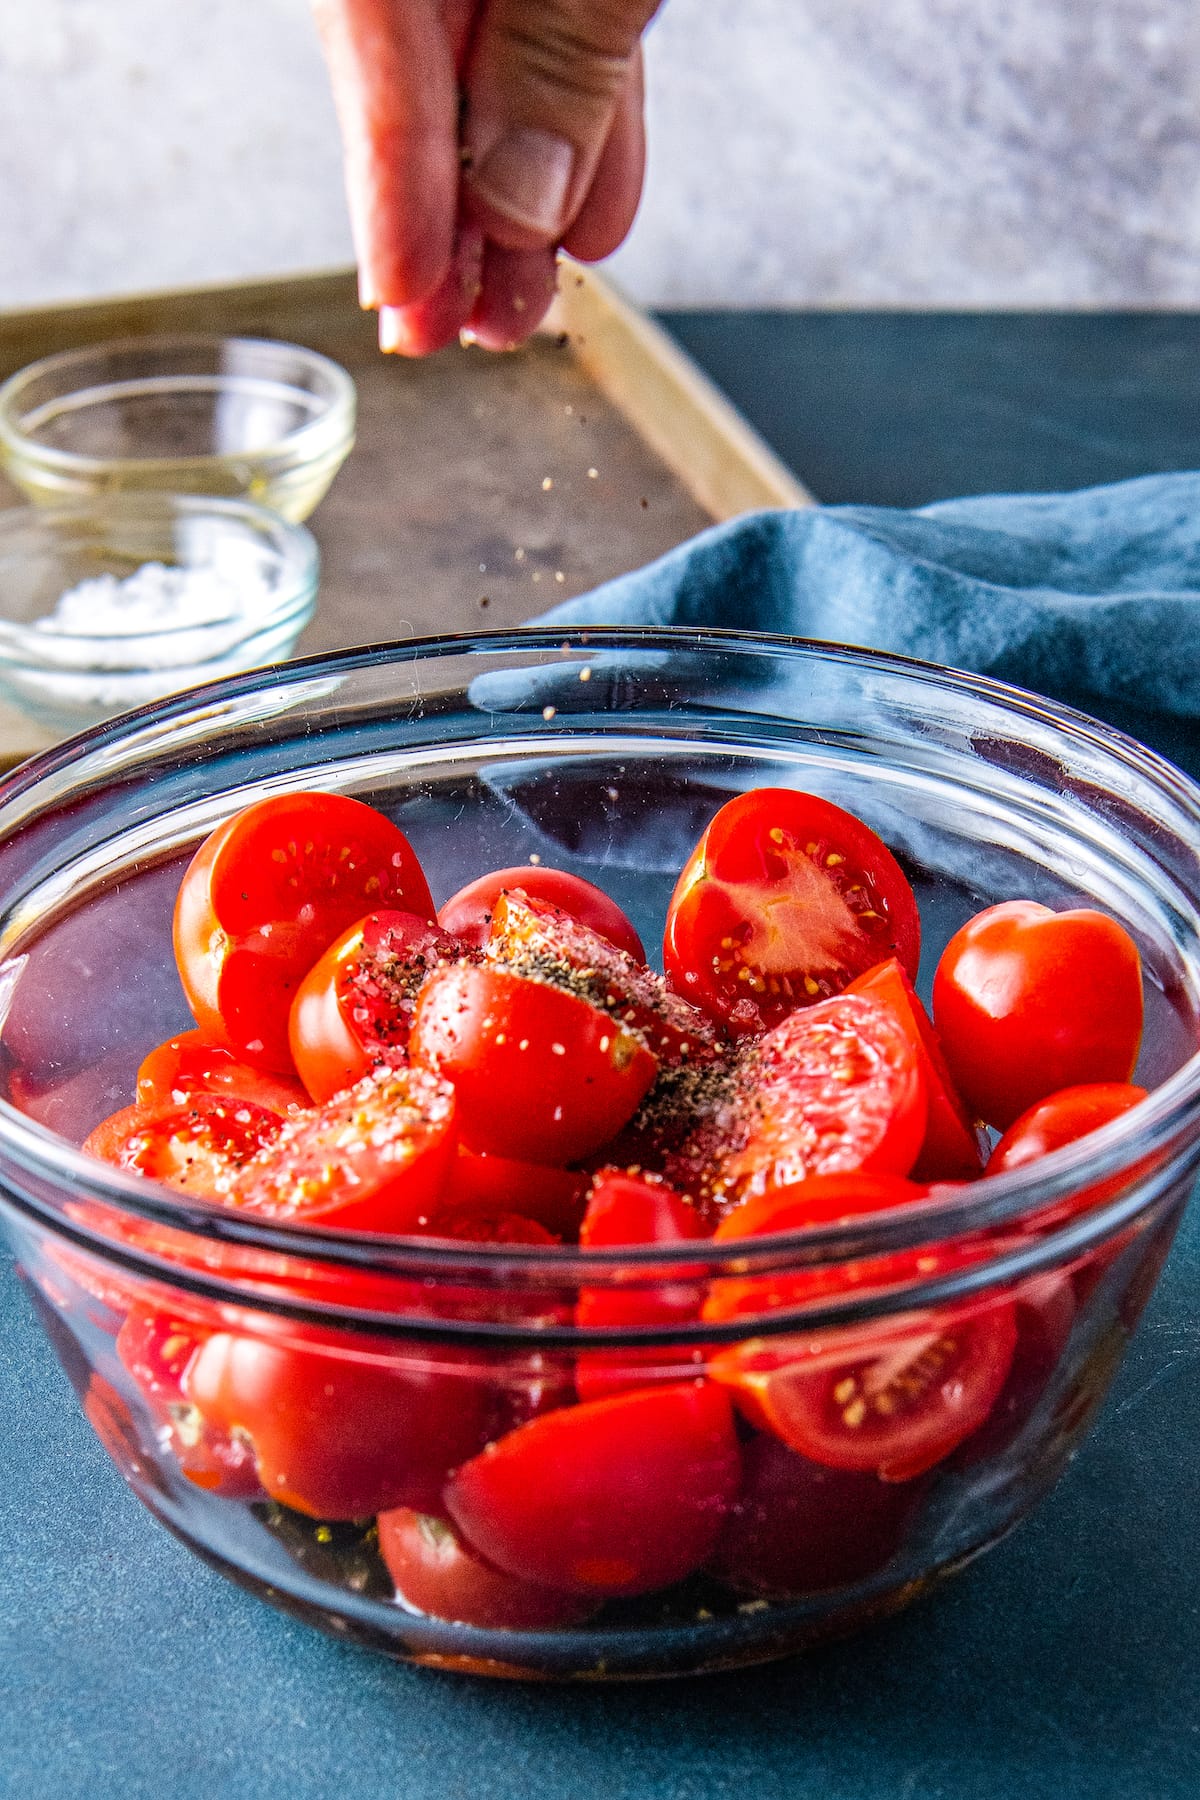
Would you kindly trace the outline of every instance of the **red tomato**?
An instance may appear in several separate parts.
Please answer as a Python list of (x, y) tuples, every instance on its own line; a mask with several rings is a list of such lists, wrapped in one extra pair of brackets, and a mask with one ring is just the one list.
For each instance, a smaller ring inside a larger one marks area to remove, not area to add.
[[(208, 1423), (252, 1440), (260, 1483), (272, 1498), (317, 1518), (355, 1519), (400, 1505), (435, 1510), (447, 1471), (479, 1450), (487, 1437), (489, 1386), (470, 1356), (441, 1347), (433, 1349), (294, 1323), (266, 1313), (246, 1313), (243, 1327), (216, 1332), (202, 1343), (182, 1374), (183, 1391)], [(357, 1289), (357, 1276), (342, 1280), (342, 1299), (369, 1298), (369, 1282)]]
[(447, 1077), (454, 1083), (461, 1135), (470, 1148), (508, 1158), (556, 1165), (580, 1159), (603, 1144), (632, 1114), (653, 1080), (658, 1065), (639, 1037), (592, 1005), (552, 986), (493, 968), (460, 966), (433, 974), (419, 996), (409, 1048), (415, 1063)]
[(915, 976), (920, 948), (919, 918), (910, 885), (888, 848), (867, 826), (827, 801), (794, 790), (762, 788), (738, 796), (718, 811), (681, 873), (668, 908), (663, 955), (668, 976), (680, 992), (740, 1033), (769, 1026), (797, 1008), (840, 991), (854, 975), (893, 955)]
[(923, 1491), (921, 1483), (887, 1484), (873, 1474), (825, 1467), (801, 1457), (773, 1437), (756, 1434), (744, 1448), (745, 1480), (708, 1569), (738, 1593), (773, 1598), (795, 1597), (859, 1582), (883, 1568), (899, 1551)]
[(286, 1121), (270, 1148), (242, 1168), (228, 1197), (233, 1205), (276, 1220), (367, 1231), (406, 1233), (425, 1225), (437, 1207), (455, 1152), (455, 1096), (449, 1084), (421, 1069), (383, 1068), (321, 1107)]
[(497, 899), (486, 949), (489, 960), (570, 991), (638, 1032), (664, 1068), (707, 1061), (715, 1054), (722, 1036), (705, 1014), (669, 989), (662, 978), (588, 926), (550, 903), (508, 892)]
[(752, 1194), (801, 1181), (815, 1174), (861, 1171), (885, 1174), (907, 1174), (925, 1134), (926, 1105), (922, 1071), (909, 1036), (888, 1009), (868, 997), (840, 995), (793, 1014), (744, 1049), (730, 1097), (719, 1101), (710, 1119), (665, 1160), (668, 1178), (703, 1204), (723, 1210)]
[(516, 1212), (540, 1223), (559, 1238), (576, 1238), (585, 1205), (588, 1183), (586, 1173), (469, 1151), (462, 1147), (451, 1166), (444, 1197), (444, 1209), (490, 1216), (498, 1212)]
[(404, 1058), (418, 990), (432, 969), (462, 957), (461, 947), (436, 926), (412, 913), (388, 911), (369, 914), (336, 939), (303, 978), (292, 1004), (288, 1030), (291, 1055), (311, 1098), (321, 1103), (363, 1077), (382, 1062)]
[(1032, 1105), (1060, 1089), (1086, 1083), (1129, 1081), (1141, 1040), (1143, 1008), (1140, 962), (1134, 941), (1114, 919), (1085, 908), (1056, 913), (1032, 901), (1011, 901), (989, 908), (969, 921), (949, 942), (936, 971), (933, 993), (934, 1016), (947, 1060), (964, 1099), (976, 1114), (1003, 1131)]
[[(797, 1231), (816, 1224), (831, 1224), (925, 1199), (928, 1188), (898, 1176), (854, 1172), (845, 1174), (819, 1175), (753, 1195), (724, 1215), (715, 1230), (714, 1243), (767, 1234)], [(806, 1281), (810, 1278), (802, 1271), (796, 1278)], [(784, 1282), (795, 1278), (785, 1274)]]
[(160, 1181), (186, 1192), (214, 1199), (227, 1199), (241, 1170), (257, 1155), (277, 1141), (283, 1122), (280, 1115), (243, 1099), (199, 1092), (187, 1104), (146, 1107), (136, 1105), (122, 1109), (97, 1125), (81, 1146), (86, 1152), (123, 1170)]
[(165, 1041), (144, 1058), (137, 1075), (136, 1100), (140, 1106), (183, 1105), (198, 1093), (212, 1093), (249, 1101), (281, 1115), (308, 1106), (309, 1096), (301, 1085), (280, 1075), (272, 1075), (243, 1062), (227, 1048), (208, 1041), (200, 1031), (188, 1031)]
[[(707, 1239), (710, 1230), (694, 1208), (658, 1176), (607, 1169), (596, 1175), (580, 1235), (580, 1244), (592, 1248), (652, 1243), (675, 1244)], [(647, 1287), (655, 1271), (640, 1267), (633, 1271), (637, 1285), (581, 1289), (576, 1308), (576, 1323), (585, 1327), (656, 1325), (668, 1326), (697, 1319), (705, 1296), (704, 1282), (687, 1278), (687, 1271), (671, 1271), (678, 1277)], [(576, 1360), (575, 1386), (581, 1400), (592, 1400), (657, 1381), (685, 1379), (689, 1360), (702, 1372), (703, 1350), (633, 1346), (619, 1349), (581, 1352)]]
[(488, 1629), (549, 1629), (582, 1622), (598, 1602), (578, 1594), (562, 1594), (496, 1570), (466, 1547), (448, 1523), (406, 1508), (382, 1512), (378, 1519), (379, 1548), (400, 1600), (422, 1614)]
[(853, 980), (846, 992), (863, 994), (885, 1004), (907, 1031), (923, 1073), (928, 1108), (925, 1137), (912, 1171), (914, 1179), (928, 1181), (971, 1179), (982, 1171), (982, 1160), (979, 1138), (956, 1090), (934, 1029), (905, 969), (895, 957)]
[(433, 918), (432, 898), (414, 851), (396, 825), (366, 805), (337, 794), (301, 793), (272, 797), (244, 809), (210, 835), (185, 872), (176, 904), (174, 926), (175, 953), (184, 990), (202, 1031), (257, 1066), (287, 1072), (292, 1068), (286, 1026), (291, 1002), (302, 978), (336, 937), (371, 909), (386, 905)]
[(1017, 1336), (1012, 1362), (1004, 1384), (985, 1422), (962, 1445), (955, 1460), (961, 1467), (976, 1466), (1008, 1448), (1024, 1428), (1057, 1369), (1070, 1336), (1077, 1309), (1071, 1274), (1053, 1271), (1021, 1282), (1012, 1292)]
[(258, 1498), (262, 1493), (251, 1446), (205, 1421), (187, 1399), (183, 1384), (185, 1374), (206, 1335), (194, 1319), (140, 1304), (133, 1306), (117, 1338), (117, 1354), (134, 1380), (187, 1479), (200, 1488), (234, 1498)]
[(1034, 1105), (1014, 1121), (997, 1144), (988, 1163), (989, 1172), (997, 1172), (1025, 1165), (1091, 1133), (1132, 1108), (1147, 1097), (1146, 1089), (1131, 1084), (1110, 1082), (1081, 1085), (1060, 1090)]
[(727, 1398), (709, 1383), (697, 1381), (641, 1390), (549, 1413), (516, 1430), (456, 1470), (445, 1488), (445, 1503), (453, 1521), (471, 1548), (505, 1573), (559, 1590), (597, 1597), (638, 1594), (678, 1581), (702, 1564), (713, 1549), (739, 1485), (742, 1462)]
[(466, 944), (482, 948), (489, 935), (496, 903), (502, 895), (514, 894), (521, 899), (548, 901), (552, 907), (578, 921), (642, 964), (646, 955), (637, 931), (619, 906), (599, 888), (573, 874), (537, 865), (526, 865), (487, 873), (465, 886), (444, 903), (437, 915), (441, 928)]

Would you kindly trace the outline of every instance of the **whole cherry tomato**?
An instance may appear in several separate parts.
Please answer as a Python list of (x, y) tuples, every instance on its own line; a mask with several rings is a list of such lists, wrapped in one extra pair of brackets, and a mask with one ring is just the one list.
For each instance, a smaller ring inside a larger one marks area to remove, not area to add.
[(967, 1180), (981, 1173), (982, 1159), (979, 1137), (956, 1090), (932, 1024), (903, 965), (895, 957), (857, 977), (844, 991), (866, 995), (885, 1005), (908, 1032), (923, 1075), (927, 1101), (926, 1134), (911, 1172), (916, 1181)]
[(1087, 908), (1057, 913), (1037, 903), (1017, 900), (996, 905), (975, 916), (950, 940), (936, 970), (933, 992), (934, 1017), (946, 1057), (963, 1098), (976, 1114), (1003, 1131), (1032, 1105), (1060, 1089), (1086, 1083), (1129, 1081), (1141, 1041), (1143, 1005), (1140, 959), (1132, 939), (1115, 920)]
[(405, 1054), (418, 990), (432, 969), (462, 957), (462, 946), (437, 927), (412, 912), (384, 911), (362, 918), (336, 939), (303, 978), (293, 1000), (287, 1032), (294, 1063), (312, 1099), (323, 1102), (372, 1071), (374, 1067)]
[(284, 1122), (279, 1114), (247, 1100), (215, 1093), (197, 1093), (188, 1103), (148, 1107), (136, 1105), (122, 1109), (97, 1125), (81, 1146), (86, 1152), (123, 1170), (158, 1180), (188, 1193), (215, 1199), (227, 1199), (240, 1171), (258, 1152), (275, 1143)]
[(753, 1193), (798, 1182), (812, 1175), (855, 1171), (907, 1175), (926, 1133), (926, 1101), (922, 1070), (909, 1033), (874, 997), (840, 995), (792, 1014), (743, 1049), (729, 1097), (719, 1098), (709, 1119), (666, 1159), (666, 1174), (677, 1186), (704, 1205), (723, 1211)]
[(840, 991), (856, 975), (894, 954), (913, 976), (919, 959), (920, 925), (910, 884), (885, 844), (867, 826), (828, 801), (790, 789), (762, 788), (737, 796), (718, 811), (684, 867), (669, 904), (664, 941), (665, 968), (676, 989), (737, 1031), (761, 1030), (798, 1008)]
[(487, 873), (458, 890), (438, 911), (438, 922), (442, 929), (466, 944), (482, 948), (488, 937), (499, 896), (512, 893), (522, 898), (543, 901), (586, 926), (642, 964), (646, 959), (640, 936), (620, 907), (602, 890), (576, 875), (539, 865), (525, 865)]
[(560, 1593), (502, 1572), (471, 1551), (446, 1521), (405, 1508), (382, 1512), (378, 1519), (379, 1549), (400, 1600), (421, 1614), (489, 1629), (549, 1629), (582, 1622), (599, 1602), (577, 1593)]
[(195, 856), (180, 885), (174, 920), (175, 953), (184, 990), (202, 1031), (257, 1066), (288, 1073), (292, 1067), (286, 1026), (291, 1002), (303, 977), (336, 937), (373, 908), (392, 907), (433, 919), (432, 899), (417, 857), (402, 832), (383, 815), (345, 795), (297, 793), (268, 798), (242, 810), (209, 836)]
[(139, 1106), (182, 1105), (201, 1092), (249, 1101), (281, 1115), (309, 1106), (309, 1096), (302, 1086), (282, 1075), (273, 1075), (241, 1060), (227, 1047), (212, 1043), (199, 1030), (178, 1034), (148, 1053), (140, 1065), (137, 1077), (136, 1098)]
[(639, 1390), (548, 1413), (508, 1434), (456, 1470), (444, 1489), (447, 1511), (469, 1547), (509, 1575), (563, 1591), (596, 1597), (639, 1594), (681, 1579), (703, 1563), (712, 1552), (740, 1483), (741, 1457), (728, 1400), (719, 1388), (701, 1380)]
[(1129, 1083), (1105, 1082), (1069, 1087), (1047, 1096), (1018, 1117), (997, 1143), (987, 1166), (991, 1173), (1023, 1166), (1087, 1135), (1131, 1109), (1147, 1097), (1147, 1090)]
[(414, 1063), (442, 1074), (454, 1083), (459, 1129), (468, 1147), (513, 1159), (554, 1164), (575, 1161), (598, 1148), (630, 1117), (654, 1079), (658, 1064), (638, 1036), (589, 1003), (548, 984), (493, 968), (462, 965), (433, 974), (420, 993), (409, 1046)]

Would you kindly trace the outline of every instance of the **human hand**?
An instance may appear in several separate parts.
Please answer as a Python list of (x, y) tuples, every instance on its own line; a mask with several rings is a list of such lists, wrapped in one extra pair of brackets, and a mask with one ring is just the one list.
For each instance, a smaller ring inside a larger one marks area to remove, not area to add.
[(538, 325), (553, 295), (557, 247), (591, 261), (615, 250), (632, 223), (641, 191), (644, 163), (640, 37), (659, 0), (313, 0), (344, 141), (348, 193), (363, 305), (379, 308), (381, 347), (415, 355), (440, 347), (464, 331), (489, 348), (511, 348)]

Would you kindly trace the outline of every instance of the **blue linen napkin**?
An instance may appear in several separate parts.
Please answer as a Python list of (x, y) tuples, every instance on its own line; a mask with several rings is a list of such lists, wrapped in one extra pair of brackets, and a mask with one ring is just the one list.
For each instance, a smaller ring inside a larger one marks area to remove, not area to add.
[(560, 605), (537, 622), (548, 624), (641, 624), (748, 629), (822, 638), (906, 654), (1003, 679), (1099, 713), (1194, 769), (1200, 742), (1200, 472), (1157, 475), (1067, 494), (987, 496), (940, 502), (910, 512), (867, 505), (761, 512), (715, 527), (650, 565)]

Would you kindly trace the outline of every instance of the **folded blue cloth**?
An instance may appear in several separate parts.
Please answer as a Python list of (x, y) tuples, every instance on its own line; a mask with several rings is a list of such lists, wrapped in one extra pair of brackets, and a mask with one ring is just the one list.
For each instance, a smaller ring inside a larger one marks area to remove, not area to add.
[(733, 628), (829, 639), (910, 655), (1007, 680), (1100, 713), (1184, 762), (1195, 760), (1200, 712), (1200, 472), (1154, 476), (1063, 495), (1010, 495), (960, 499), (908, 511), (858, 505), (756, 513), (714, 528), (648, 566), (555, 608), (540, 623), (637, 624)]

